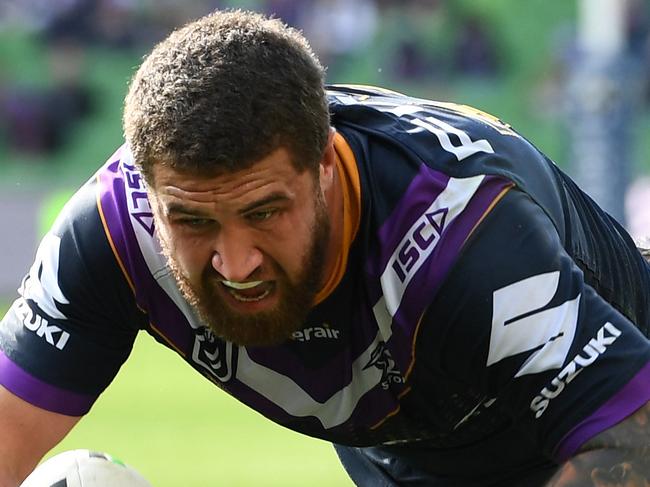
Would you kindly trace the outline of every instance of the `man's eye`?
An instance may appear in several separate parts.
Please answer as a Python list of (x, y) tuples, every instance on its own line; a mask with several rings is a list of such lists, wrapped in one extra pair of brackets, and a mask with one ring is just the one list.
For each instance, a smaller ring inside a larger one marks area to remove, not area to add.
[(277, 209), (268, 209), (266, 210), (257, 211), (247, 214), (247, 219), (255, 221), (263, 221), (267, 220), (277, 213)]
[(193, 228), (204, 227), (210, 225), (212, 222), (212, 220), (204, 218), (185, 218), (177, 221), (182, 225)]

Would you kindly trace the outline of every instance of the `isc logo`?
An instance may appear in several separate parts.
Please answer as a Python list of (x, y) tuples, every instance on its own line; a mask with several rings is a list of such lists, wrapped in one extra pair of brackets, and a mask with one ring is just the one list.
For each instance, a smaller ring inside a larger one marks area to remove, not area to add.
[(404, 282), (416, 263), (422, 255), (426, 255), (428, 250), (440, 236), (444, 228), (446, 217), (448, 212), (448, 208), (443, 208), (431, 212), (425, 213), (411, 228), (410, 233), (400, 244), (399, 248), (394, 257), (391, 265), (400, 282)]

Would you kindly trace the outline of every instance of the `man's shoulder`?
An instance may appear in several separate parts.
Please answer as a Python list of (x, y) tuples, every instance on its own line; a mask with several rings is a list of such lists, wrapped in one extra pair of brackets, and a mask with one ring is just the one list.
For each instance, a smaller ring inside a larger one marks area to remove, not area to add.
[(64, 206), (49, 231), (43, 238), (39, 246), (35, 260), (24, 282), (23, 290), (24, 298), (33, 301), (36, 306), (41, 306), (43, 298), (51, 294), (64, 297), (55, 304), (62, 316), (84, 315), (84, 320), (90, 320), (89, 315), (103, 313), (107, 316), (117, 313), (123, 315), (126, 305), (131, 306), (132, 293), (116, 255), (112, 239), (108, 232), (99, 202), (101, 196), (97, 175), (83, 185)]
[(365, 152), (375, 165), (377, 160), (371, 156), (378, 147), (387, 148), (398, 158), (406, 159), (414, 164), (424, 164), (452, 177), (470, 177), (480, 174), (493, 174), (513, 180), (519, 187), (533, 186), (543, 187), (553, 180), (553, 164), (529, 141), (508, 124), (495, 116), (468, 105), (417, 98), (378, 88), (345, 85), (329, 87), (328, 94), (333, 125), (343, 133), (361, 140)]
[[(403, 123), (397, 124), (411, 136), (421, 133), (438, 136), (439, 142), (460, 161), (477, 152), (496, 152), (483, 143), (464, 139), (462, 132), (479, 135), (494, 142), (498, 139), (510, 140), (516, 144), (522, 143), (525, 139), (508, 124), (496, 116), (469, 105), (410, 96), (394, 91), (371, 86), (355, 85), (334, 85), (328, 87), (327, 94), (334, 121), (347, 121), (366, 122), (371, 125), (375, 121), (383, 118), (384, 124), (378, 124), (377, 129), (389, 127), (385, 124), (386, 118), (398, 119)], [(444, 141), (439, 136), (445, 134), (455, 135), (457, 139), (452, 138), (448, 141)], [(473, 144), (474, 151), (466, 151)], [(454, 149), (463, 147), (464, 151)]]
[(59, 259), (67, 264), (61, 267), (60, 273), (72, 268), (75, 262), (83, 260), (83, 265), (104, 265), (112, 260), (110, 249), (102, 223), (101, 215), (97, 203), (97, 187), (95, 179), (91, 179), (80, 188), (71, 198), (62, 209), (49, 232), (42, 241), (41, 246), (45, 245), (47, 241), (59, 241), (60, 253)]
[[(63, 208), (52, 226), (39, 245), (33, 264), (21, 284), (18, 298), (2, 320), (0, 328), (0, 354), (4, 354), (6, 367), (0, 375), (0, 383), (24, 399), (46, 409), (72, 415), (84, 414), (98, 395), (111, 380), (119, 366), (127, 357), (137, 330), (147, 325), (145, 319), (135, 305), (132, 291), (118, 262), (106, 230), (98, 201), (100, 197), (98, 177), (94, 177), (76, 192)], [(89, 367), (79, 367), (80, 363), (96, 364)]]
[(115, 205), (123, 204), (123, 198), (117, 189), (118, 184), (106, 185), (106, 173), (111, 173), (111, 168), (115, 166), (115, 158), (118, 151), (84, 184), (73, 195), (64, 206), (54, 222), (44, 242), (55, 240), (59, 242), (60, 262), (66, 262), (66, 266), (61, 266), (60, 273), (73, 272), (78, 272), (74, 267), (81, 266), (92, 275), (99, 276), (106, 270), (118, 267), (113, 242), (114, 237), (108, 228), (105, 207), (109, 199), (114, 201)]

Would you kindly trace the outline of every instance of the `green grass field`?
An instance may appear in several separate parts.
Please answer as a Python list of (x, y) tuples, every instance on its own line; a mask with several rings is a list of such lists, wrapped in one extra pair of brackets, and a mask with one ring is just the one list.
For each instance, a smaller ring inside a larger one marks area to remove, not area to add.
[(195, 372), (173, 353), (157, 344), (143, 333), (138, 339), (133, 353), (114, 381), (88, 414), (59, 446), (47, 456), (69, 449), (86, 448), (108, 452), (136, 468), (156, 487), (264, 486), (351, 486), (351, 482), (340, 465), (331, 444), (302, 436), (276, 425), (236, 401)]

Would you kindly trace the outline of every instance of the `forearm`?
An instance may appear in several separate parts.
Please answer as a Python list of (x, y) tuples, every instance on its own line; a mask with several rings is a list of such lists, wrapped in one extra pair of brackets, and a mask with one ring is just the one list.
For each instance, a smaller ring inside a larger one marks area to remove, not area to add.
[(639, 450), (623, 450), (617, 449), (597, 450), (580, 453), (564, 463), (561, 467), (547, 484), (548, 487), (646, 487), (650, 486), (650, 447)]
[(36, 465), (37, 462), (26, 464), (23, 463), (19, 468), (18, 464), (19, 462), (12, 459), (3, 459), (0, 463), (0, 487), (16, 487), (22, 482)]
[(579, 452), (562, 465), (546, 486), (551, 487), (650, 487), (650, 402), (622, 422), (597, 436), (585, 444)]
[(79, 421), (79, 417), (68, 416), (41, 409), (24, 401), (0, 386), (0, 487), (16, 487), (31, 471), (42, 457), (61, 440), (74, 425)]

